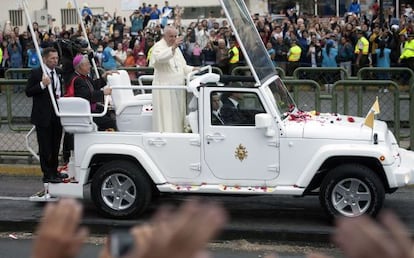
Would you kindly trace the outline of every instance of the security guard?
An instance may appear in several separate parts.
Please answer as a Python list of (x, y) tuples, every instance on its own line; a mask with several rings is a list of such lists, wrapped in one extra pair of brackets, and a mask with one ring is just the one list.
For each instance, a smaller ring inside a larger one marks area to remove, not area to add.
[(229, 41), (230, 45), (230, 47), (228, 52), (229, 56), (229, 73), (231, 74), (234, 68), (239, 64), (240, 58), (240, 52), (237, 46), (237, 42), (235, 38), (236, 37), (231, 37)]
[(370, 62), (369, 59), (369, 42), (364, 35), (364, 32), (359, 28), (358, 27), (356, 31), (358, 40), (356, 45), (355, 46), (354, 55), (355, 53), (356, 58), (355, 63), (357, 71), (356, 72), (361, 68), (366, 67), (368, 67)]
[(289, 50), (287, 54), (288, 58), (288, 68), (287, 75), (291, 76), (296, 68), (299, 67), (300, 63), (299, 63), (302, 51), (301, 47), (298, 45), (296, 39), (292, 39), (291, 42), (291, 47)]
[(399, 63), (403, 63), (412, 70), (414, 71), (414, 34), (408, 34), (407, 37), (408, 37), (406, 42), (404, 43), (404, 47), (401, 54), (399, 59)]

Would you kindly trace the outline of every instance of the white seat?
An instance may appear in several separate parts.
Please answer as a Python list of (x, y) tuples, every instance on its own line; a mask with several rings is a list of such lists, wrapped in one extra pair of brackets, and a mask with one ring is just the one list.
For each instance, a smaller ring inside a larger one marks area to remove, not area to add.
[(188, 122), (188, 123), (190, 126), (192, 133), (197, 133), (199, 132), (198, 127), (198, 110), (190, 112), (187, 116)]
[[(151, 131), (152, 127), (152, 94), (142, 94), (134, 95), (133, 89), (117, 89), (116, 87), (112, 89), (112, 101), (115, 108), (116, 120), (118, 131)], [(127, 87), (132, 85), (127, 71), (123, 70), (118, 70), (119, 74), (115, 73), (107, 77), (109, 87), (118, 86)]]
[(92, 118), (91, 113), (90, 105), (89, 101), (83, 98), (77, 97), (64, 97), (57, 100), (58, 105), (60, 114), (61, 123), (65, 131), (71, 133), (86, 133), (96, 131), (97, 127)]

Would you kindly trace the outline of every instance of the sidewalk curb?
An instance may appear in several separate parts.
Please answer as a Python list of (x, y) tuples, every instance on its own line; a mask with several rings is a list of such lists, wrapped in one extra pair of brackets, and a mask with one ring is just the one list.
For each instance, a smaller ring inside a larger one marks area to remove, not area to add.
[(41, 170), (39, 165), (33, 165), (13, 164), (0, 164), (0, 175), (17, 176), (41, 176), (42, 174)]

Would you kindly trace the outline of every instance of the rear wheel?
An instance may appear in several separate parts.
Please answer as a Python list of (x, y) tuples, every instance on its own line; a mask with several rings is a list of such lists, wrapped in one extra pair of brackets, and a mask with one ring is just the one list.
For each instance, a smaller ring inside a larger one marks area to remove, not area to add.
[(151, 200), (152, 190), (151, 183), (149, 179), (140, 169), (137, 165), (129, 161), (117, 160), (105, 164), (99, 168), (93, 179), (91, 187), (91, 195), (94, 203), (100, 212), (106, 216), (118, 218), (125, 218), (140, 214), (147, 208)]
[(322, 206), (327, 212), (332, 217), (338, 216), (355, 217), (365, 214), (375, 216), (382, 207), (385, 196), (384, 186), (376, 173), (367, 167), (357, 164), (345, 164), (337, 167), (330, 171), (321, 184), (319, 197)]

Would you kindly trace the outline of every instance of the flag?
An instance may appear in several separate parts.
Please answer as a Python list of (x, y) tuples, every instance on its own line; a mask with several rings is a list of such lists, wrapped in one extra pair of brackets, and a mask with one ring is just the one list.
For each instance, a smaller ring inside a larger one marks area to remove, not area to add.
[(380, 112), (380, 107), (379, 105), (378, 96), (377, 96), (375, 101), (372, 106), (371, 109), (372, 110), (374, 111), (374, 114), (379, 114)]
[(367, 115), (365, 119), (364, 124), (365, 125), (373, 129), (374, 125), (374, 116), (375, 112), (374, 110), (370, 110), (370, 111)]

